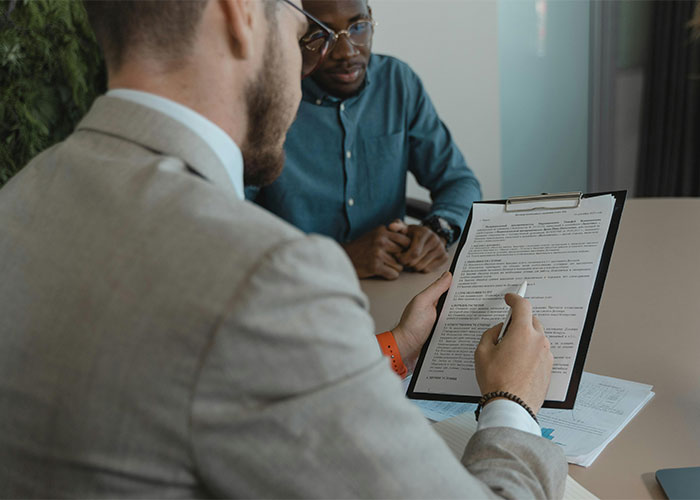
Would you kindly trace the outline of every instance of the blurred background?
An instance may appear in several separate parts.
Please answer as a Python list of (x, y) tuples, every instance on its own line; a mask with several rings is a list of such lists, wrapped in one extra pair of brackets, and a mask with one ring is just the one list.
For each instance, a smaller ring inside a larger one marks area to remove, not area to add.
[[(481, 181), (485, 199), (549, 192), (627, 189), (631, 196), (700, 196), (700, 44), (693, 41), (689, 22), (698, 3), (685, 0), (370, 0), (377, 26), (373, 51), (403, 58), (420, 75), (440, 115)], [(64, 138), (104, 87), (104, 70), (80, 2), (68, 0), (1, 0), (0, 5), (0, 186), (39, 151)], [(410, 196), (428, 200), (428, 194), (411, 179), (408, 190)]]
[[(397, 56), (409, 62), (423, 80), (441, 116), (482, 183), (485, 199), (549, 192), (627, 189), (632, 196), (700, 196), (699, 127), (700, 47), (693, 42), (689, 24), (697, 2), (689, 1), (602, 0), (370, 0), (378, 26), (373, 50)], [(411, 181), (409, 195), (428, 200), (428, 194)]]

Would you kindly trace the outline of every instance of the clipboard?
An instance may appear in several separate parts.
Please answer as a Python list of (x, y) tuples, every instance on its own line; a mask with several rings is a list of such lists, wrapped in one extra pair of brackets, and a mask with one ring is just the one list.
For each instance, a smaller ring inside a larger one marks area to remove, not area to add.
[[(545, 400), (542, 408), (572, 409), (575, 402), (603, 290), (626, 197), (626, 190), (590, 193), (574, 192), (513, 197), (508, 199), (477, 202), (474, 203), (501, 204), (506, 212), (560, 210), (579, 208), (582, 199), (611, 194), (614, 200), (614, 205), (598, 268), (584, 321), (565, 399), (561, 400)], [(408, 398), (424, 400), (478, 403), (480, 396), (470, 396), (420, 392), (415, 391), (415, 387), (429, 347), (439, 321), (447, 294), (443, 294), (438, 303), (436, 319), (429, 336), (423, 346), (406, 394)], [(454, 276), (459, 256), (467, 240), (472, 221), (472, 212), (471, 210), (450, 268), (450, 272)]]

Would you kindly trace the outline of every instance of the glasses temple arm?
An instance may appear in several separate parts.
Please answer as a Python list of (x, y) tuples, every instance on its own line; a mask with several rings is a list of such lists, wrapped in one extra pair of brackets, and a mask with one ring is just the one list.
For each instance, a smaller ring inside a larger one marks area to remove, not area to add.
[(299, 12), (312, 21), (318, 25), (325, 31), (330, 34), (335, 32), (314, 16), (309, 13), (303, 9), (299, 7), (289, 0), (282, 0), (286, 3)]

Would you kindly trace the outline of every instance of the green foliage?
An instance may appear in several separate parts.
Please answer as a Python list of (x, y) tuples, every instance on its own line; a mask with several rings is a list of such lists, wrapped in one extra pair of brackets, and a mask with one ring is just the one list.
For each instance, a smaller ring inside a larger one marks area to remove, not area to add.
[(106, 75), (103, 61), (81, 1), (74, 0), (0, 0), (0, 187), (35, 155), (69, 135), (97, 95), (105, 91)]

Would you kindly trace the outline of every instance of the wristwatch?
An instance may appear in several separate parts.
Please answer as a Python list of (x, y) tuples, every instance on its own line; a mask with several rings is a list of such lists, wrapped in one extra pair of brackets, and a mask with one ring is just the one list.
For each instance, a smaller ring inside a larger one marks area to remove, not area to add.
[(445, 240), (447, 248), (453, 243), (454, 243), (459, 235), (459, 228), (453, 225), (445, 219), (439, 216), (433, 215), (423, 220), (422, 224), (430, 229)]

